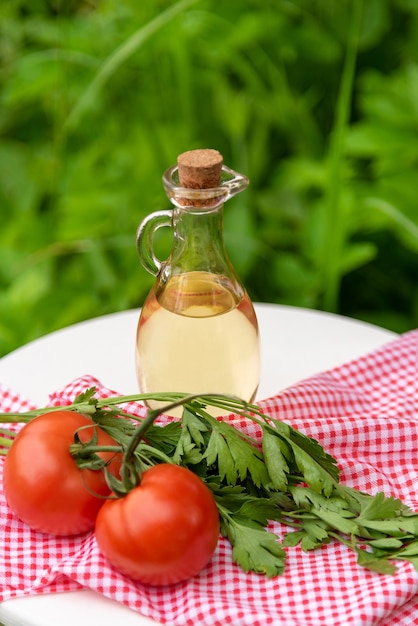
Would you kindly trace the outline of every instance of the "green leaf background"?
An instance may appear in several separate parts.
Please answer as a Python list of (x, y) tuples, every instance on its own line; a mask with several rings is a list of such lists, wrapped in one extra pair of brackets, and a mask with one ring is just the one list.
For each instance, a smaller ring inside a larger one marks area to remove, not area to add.
[[(228, 252), (252, 299), (329, 310), (403, 332), (418, 326), (418, 2), (414, 0), (264, 0), (175, 0), (2, 0), (0, 10), (0, 356), (47, 332), (81, 320), (141, 305), (154, 279), (140, 267), (135, 248), (136, 225), (150, 212), (168, 207), (160, 177), (183, 150), (211, 146), (223, 152), (225, 163), (250, 177), (250, 188), (225, 205), (225, 235)], [(160, 258), (168, 255), (171, 238), (167, 233), (157, 241)]]

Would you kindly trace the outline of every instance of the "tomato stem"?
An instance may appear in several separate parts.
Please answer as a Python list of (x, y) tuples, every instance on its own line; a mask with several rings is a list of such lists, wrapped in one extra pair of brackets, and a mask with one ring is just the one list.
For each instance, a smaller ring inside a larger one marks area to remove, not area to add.
[(166, 394), (173, 396), (180, 396), (176, 400), (157, 409), (148, 409), (146, 416), (134, 432), (124, 453), (121, 471), (121, 475), (123, 486), (127, 492), (140, 484), (141, 478), (141, 473), (133, 461), (135, 451), (141, 440), (149, 428), (159, 416), (170, 413), (173, 409), (191, 402), (193, 400), (201, 397), (201, 394), (195, 394), (191, 395), (183, 394)]
[(144, 419), (134, 432), (124, 453), (122, 462), (121, 473), (122, 483), (127, 492), (136, 486), (140, 484), (141, 478), (141, 473), (139, 469), (135, 467), (133, 460), (134, 453), (141, 440), (149, 428), (157, 418), (164, 411), (148, 409), (146, 417)]
[(70, 454), (74, 457), (79, 457), (84, 458), (88, 457), (92, 454), (100, 452), (111, 452), (120, 453), (122, 449), (121, 446), (103, 445), (90, 444), (74, 443), (69, 446)]

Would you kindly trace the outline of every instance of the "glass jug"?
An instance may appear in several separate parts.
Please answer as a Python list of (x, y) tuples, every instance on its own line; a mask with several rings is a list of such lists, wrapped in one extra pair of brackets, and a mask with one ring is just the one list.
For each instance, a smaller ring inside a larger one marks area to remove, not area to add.
[[(157, 277), (145, 301), (139, 318), (136, 341), (136, 367), (138, 383), (142, 393), (167, 391), (173, 392), (230, 394), (247, 401), (253, 401), (258, 387), (260, 372), (260, 351), (258, 325), (254, 308), (246, 291), (238, 279), (225, 250), (223, 234), (223, 204), (230, 198), (247, 187), (248, 179), (223, 165), (223, 157), (216, 150), (195, 150), (184, 153), (178, 157), (177, 165), (170, 168), (163, 174), (163, 184), (168, 197), (174, 207), (170, 210), (154, 212), (143, 220), (137, 231), (137, 251), (143, 267)], [(173, 246), (169, 258), (163, 262), (156, 257), (153, 247), (153, 238), (157, 229), (170, 226), (173, 230)]]

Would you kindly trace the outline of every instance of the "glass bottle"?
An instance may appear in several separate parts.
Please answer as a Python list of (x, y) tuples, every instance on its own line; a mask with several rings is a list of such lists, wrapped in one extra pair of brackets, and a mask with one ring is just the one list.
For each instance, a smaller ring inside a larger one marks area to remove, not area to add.
[[(136, 367), (138, 383), (142, 393), (167, 391), (177, 392), (230, 394), (247, 401), (253, 401), (258, 387), (260, 372), (260, 351), (258, 325), (252, 302), (238, 278), (226, 253), (223, 235), (223, 204), (230, 198), (247, 187), (248, 179), (223, 165), (223, 156), (214, 150), (195, 150), (184, 153), (178, 157), (177, 165), (170, 168), (163, 174), (163, 184), (173, 209), (153, 213), (143, 220), (138, 229), (137, 248), (141, 264), (157, 278), (145, 301), (139, 318), (136, 341)], [(153, 248), (153, 238), (157, 229), (167, 226), (173, 229), (173, 246), (169, 258), (163, 262), (156, 257)]]

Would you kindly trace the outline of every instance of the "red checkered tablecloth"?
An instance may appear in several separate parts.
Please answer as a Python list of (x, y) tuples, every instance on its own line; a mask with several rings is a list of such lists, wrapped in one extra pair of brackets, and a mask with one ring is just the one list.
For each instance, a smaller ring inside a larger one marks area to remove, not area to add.
[[(401, 562), (395, 575), (380, 575), (356, 566), (356, 556), (340, 544), (332, 543), (315, 552), (303, 553), (299, 547), (287, 549), (287, 565), (284, 574), (274, 579), (245, 573), (231, 562), (229, 542), (221, 539), (211, 562), (200, 575), (184, 583), (169, 588), (153, 588), (134, 583), (111, 568), (100, 554), (92, 533), (72, 538), (56, 538), (34, 532), (21, 523), (8, 508), (0, 492), (0, 600), (22, 595), (89, 588), (160, 622), (177, 626), (225, 626), (268, 626), (405, 626), (418, 625), (418, 574), (410, 563)], [(418, 330), (406, 334), (370, 354), (332, 370), (308, 379), (261, 403), (266, 413), (283, 420), (318, 440), (328, 452), (339, 460), (342, 482), (371, 493), (382, 491), (400, 498), (411, 507), (418, 511)], [(118, 395), (90, 376), (84, 376), (49, 397), (51, 404), (69, 404), (77, 393), (96, 384), (100, 396)], [(0, 386), (0, 411), (31, 409), (30, 402)], [(238, 427), (254, 435), (256, 427), (238, 417), (227, 417)], [(142, 406), (131, 404), (129, 410), (143, 415)], [(275, 530), (280, 537), (287, 529), (275, 524)]]

